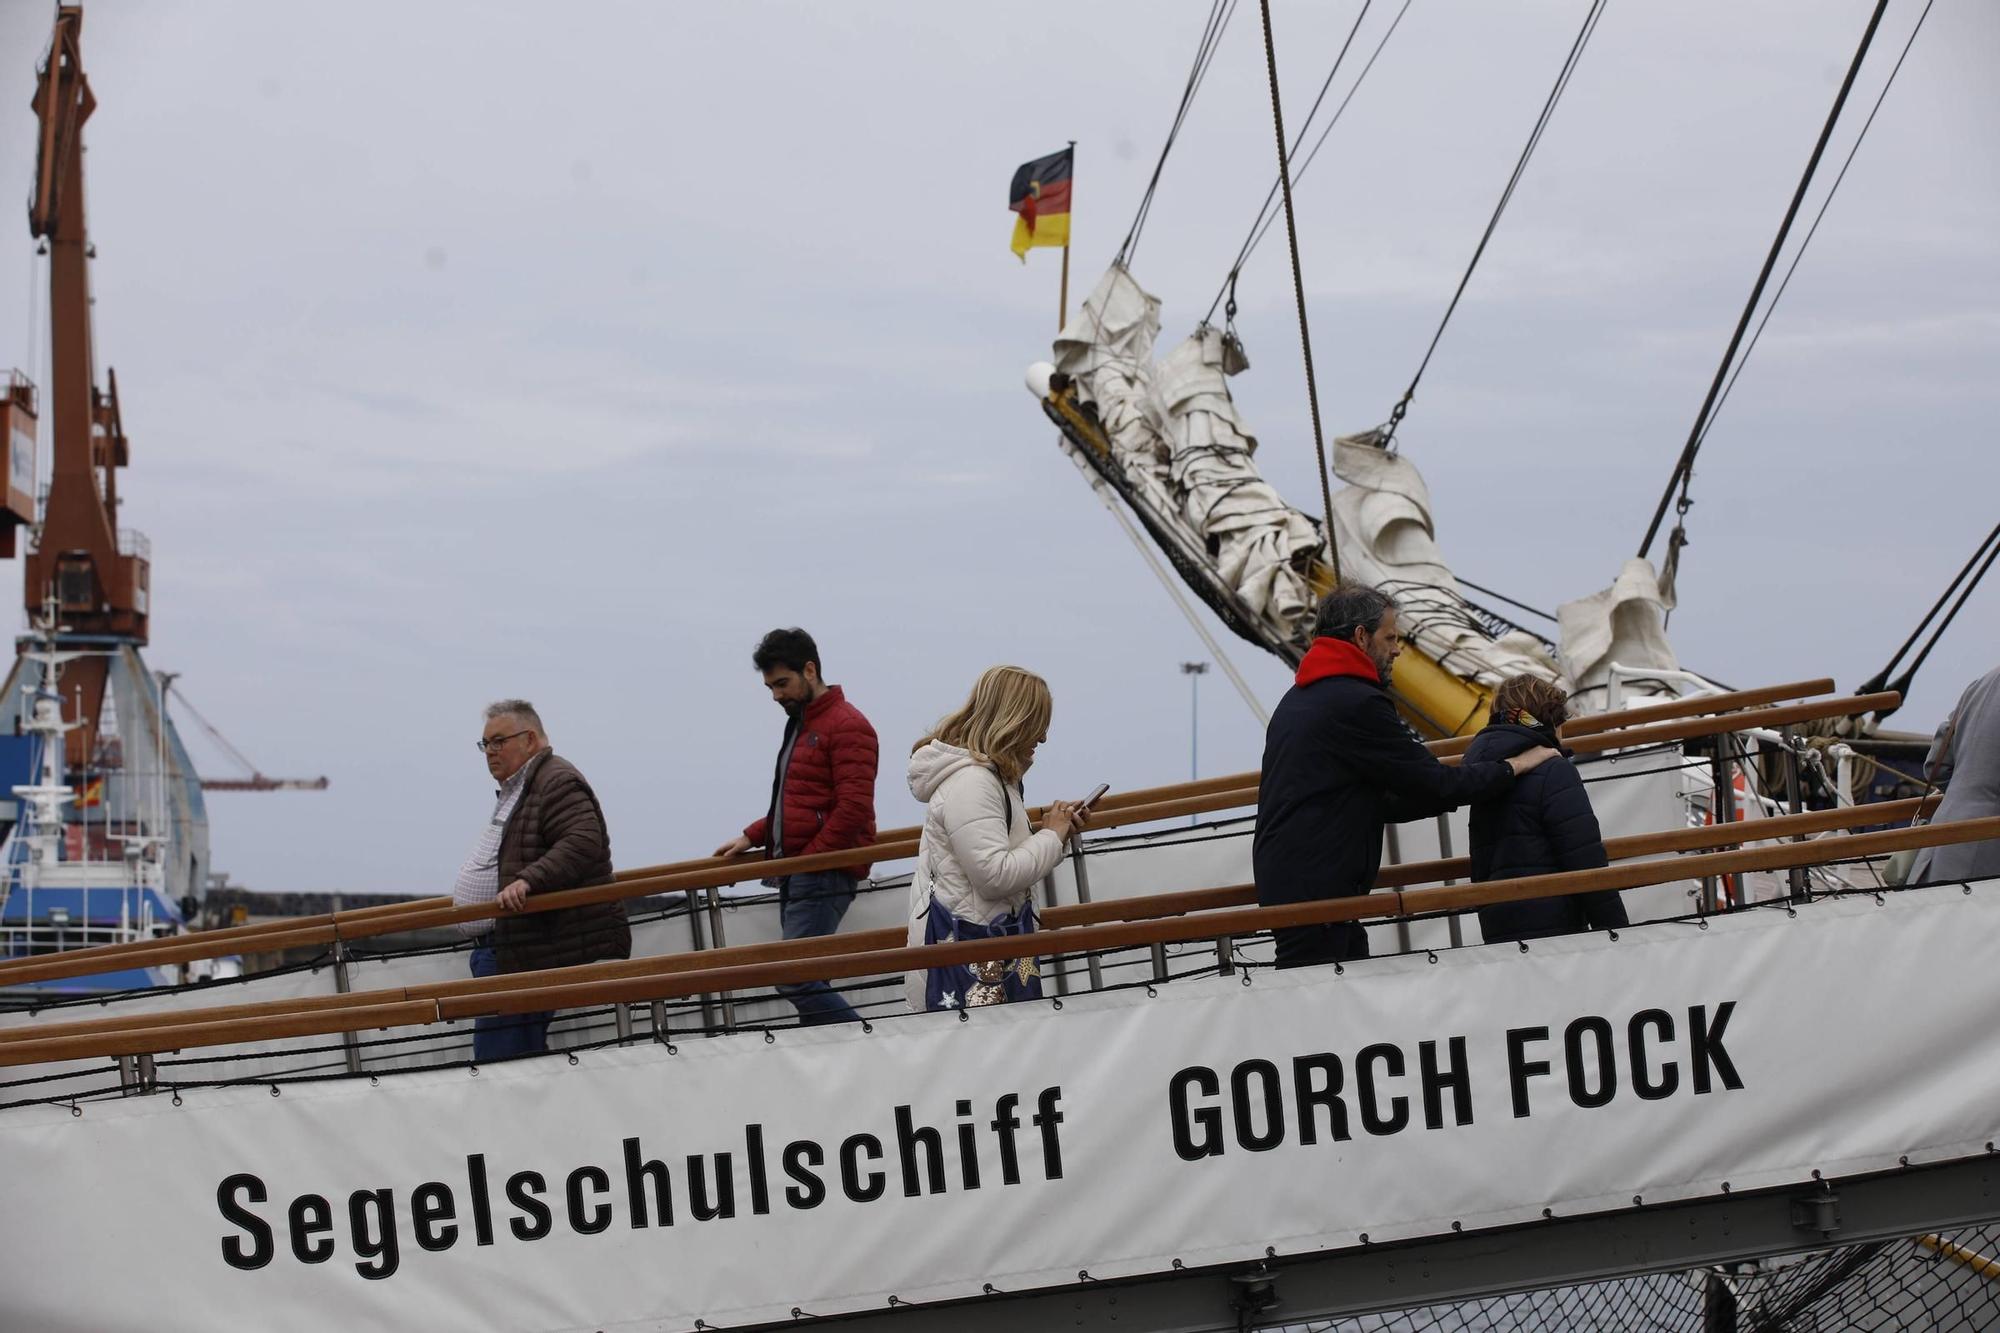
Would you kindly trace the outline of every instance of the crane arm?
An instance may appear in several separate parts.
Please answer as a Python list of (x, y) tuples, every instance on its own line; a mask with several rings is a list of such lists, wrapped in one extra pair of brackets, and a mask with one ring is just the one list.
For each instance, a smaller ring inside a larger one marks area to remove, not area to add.
[(30, 202), (30, 231), (36, 237), (52, 236), (61, 224), (61, 163), (80, 151), (82, 127), (97, 105), (80, 62), (81, 6), (66, 5), (59, 7), (49, 55), (41, 70), (35, 101), (40, 130), (34, 192)]
[(272, 778), (265, 775), (209, 721), (183, 692), (175, 692), (182, 710), (191, 715), (216, 744), (250, 774), (247, 778), (201, 778), (200, 786), (203, 791), (317, 791), (329, 788), (330, 780), (324, 776), (311, 779)]
[(285, 779), (269, 778), (259, 773), (247, 779), (201, 779), (200, 786), (203, 791), (315, 791), (328, 789), (331, 780), (324, 776), (313, 779)]

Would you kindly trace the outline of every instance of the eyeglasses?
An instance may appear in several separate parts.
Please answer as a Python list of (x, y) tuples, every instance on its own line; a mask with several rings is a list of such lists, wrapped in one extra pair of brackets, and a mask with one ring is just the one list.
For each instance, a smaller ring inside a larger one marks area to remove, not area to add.
[(483, 753), (489, 752), (516, 738), (533, 734), (532, 730), (525, 730), (514, 733), (488, 738), (483, 738), (475, 743), (477, 749)]

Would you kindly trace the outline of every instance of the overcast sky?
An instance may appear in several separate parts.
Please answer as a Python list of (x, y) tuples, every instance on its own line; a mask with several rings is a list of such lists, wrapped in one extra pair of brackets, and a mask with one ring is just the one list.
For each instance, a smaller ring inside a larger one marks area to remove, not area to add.
[[(1005, 190), (1015, 165), (1077, 139), (1073, 291), (1080, 298), (1118, 248), (1152, 167), (1209, 6), (1197, 0), (1010, 4), (90, 4), (83, 50), (100, 106), (87, 131), (98, 363), (117, 367), (132, 451), (123, 519), (154, 541), (153, 662), (269, 774), (331, 776), (327, 793), (211, 797), (214, 864), (253, 888), (445, 891), (492, 799), (473, 741), (487, 699), (525, 694), (602, 794), (621, 866), (703, 854), (762, 811), (782, 719), (749, 666), (749, 648), (772, 625), (802, 623), (883, 739), (882, 824), (914, 822), (899, 757), (988, 663), (1012, 660), (1048, 676), (1058, 704), (1032, 797), (1177, 781), (1189, 771), (1189, 692), (1178, 663), (1207, 654), (1067, 461), (1021, 380), (1053, 333), (1059, 254), (1010, 255)], [(1432, 487), (1440, 544), (1462, 574), (1545, 609), (1605, 586), (1638, 542), (1871, 7), (1865, 0), (1614, 0), (1429, 373), (1400, 438)], [(2000, 340), (1998, 11), (1985, 0), (1940, 0), (1700, 463), (1674, 640), (1684, 663), (1739, 685), (1830, 673), (1848, 689), (1879, 668), (1994, 520)], [(1411, 376), (1587, 4), (1418, 0), (1296, 196), (1324, 414), (1331, 434), (1380, 422)], [(1204, 313), (1276, 167), (1255, 5), (1242, 4), (1171, 160), (1134, 265), (1176, 340)], [(1282, 228), (1243, 275), (1239, 324), (1255, 367), (1235, 383), (1269, 477), (1302, 509), (1319, 504)], [(27, 194), (36, 128), (28, 105), (51, 6), (0, 2), (0, 180)], [(2000, 589), (1988, 583), (1934, 654), (1896, 725), (1927, 731), (1995, 658)], [(1358, 3), (1274, 4), (1290, 123), (1297, 125)], [(47, 369), (29, 336), (33, 246), (19, 211), (0, 230), (0, 362)], [(1215, 674), (1201, 696), (1201, 771), (1254, 769), (1261, 729)], [(1842, 154), (1922, 5), (1894, 0), (1834, 151)], [(1277, 661), (1232, 640), (1229, 651), (1270, 704), (1289, 681)], [(194, 727), (185, 731), (203, 764), (229, 768)], [(1366, 20), (1364, 49), (1395, 11), (1386, 0)]]

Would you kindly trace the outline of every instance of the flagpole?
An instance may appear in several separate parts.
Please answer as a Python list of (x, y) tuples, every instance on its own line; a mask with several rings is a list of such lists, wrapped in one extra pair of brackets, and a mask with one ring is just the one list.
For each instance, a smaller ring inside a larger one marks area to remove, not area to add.
[[(1067, 291), (1069, 278), (1070, 246), (1066, 239), (1063, 251), (1060, 285), (1058, 334), (1067, 323)], [(1071, 206), (1070, 219), (1073, 227), (1074, 209), (1074, 150), (1076, 141), (1068, 141), (1071, 158)]]
[(1059, 305), (1058, 334), (1066, 324), (1067, 297), (1070, 251), (1069, 245), (1065, 244), (1063, 251)]

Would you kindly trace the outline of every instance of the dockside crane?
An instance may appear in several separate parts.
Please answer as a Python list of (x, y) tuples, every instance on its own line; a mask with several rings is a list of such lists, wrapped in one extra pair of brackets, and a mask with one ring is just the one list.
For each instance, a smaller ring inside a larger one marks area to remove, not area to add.
[[(206, 791), (264, 792), (273, 791), (317, 791), (329, 789), (330, 779), (324, 775), (314, 778), (274, 778), (266, 775), (220, 732), (188, 699), (184, 693), (177, 693), (173, 696), (182, 710), (189, 714), (224, 753), (250, 774), (243, 778), (216, 778), (204, 776), (200, 780), (201, 790)], [(161, 673), (164, 679), (171, 681), (169, 673)]]

